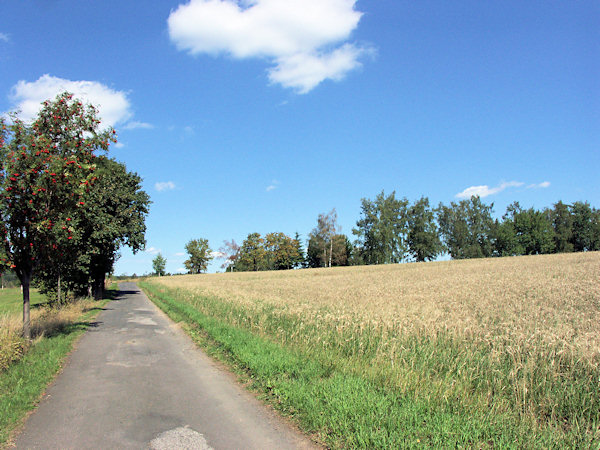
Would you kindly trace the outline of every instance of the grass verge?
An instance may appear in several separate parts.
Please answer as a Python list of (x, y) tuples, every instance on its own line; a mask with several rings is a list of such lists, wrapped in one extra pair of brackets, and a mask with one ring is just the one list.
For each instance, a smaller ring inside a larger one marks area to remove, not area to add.
[[(526, 419), (501, 391), (491, 398), (485, 398), (491, 388), (501, 390), (507, 388), (500, 377), (511, 370), (501, 367), (506, 363), (499, 359), (497, 366), (485, 366), (490, 348), (455, 340), (451, 335), (438, 334), (435, 338), (407, 336), (400, 344), (412, 358), (400, 372), (377, 365), (372, 357), (358, 358), (346, 348), (327, 345), (320, 351), (287, 344), (274, 338), (277, 328), (294, 328), (293, 319), (270, 313), (268, 306), (253, 316), (249, 310), (212, 298), (186, 293), (145, 282), (139, 282), (148, 296), (175, 321), (184, 323), (187, 332), (214, 356), (242, 371), (252, 388), (261, 392), (272, 405), (298, 422), (300, 427), (331, 448), (418, 448), (425, 447), (448, 448), (463, 447), (542, 448), (593, 447), (598, 445), (599, 430), (590, 430), (589, 419), (581, 428), (572, 420), (563, 426), (558, 422), (543, 423)], [(580, 409), (597, 425), (595, 409), (598, 393), (588, 392), (598, 386), (593, 382), (577, 386), (573, 401), (575, 410)], [(597, 374), (588, 372), (574, 375), (575, 380)], [(560, 404), (553, 406), (560, 415)], [(390, 382), (395, 375), (400, 381)], [(470, 374), (466, 379), (460, 372)]]
[[(61, 369), (64, 359), (71, 350), (76, 340), (86, 329), (117, 289), (116, 284), (107, 291), (107, 299), (101, 301), (83, 300), (57, 310), (39, 308), (38, 313), (32, 319), (32, 327), (35, 338), (30, 344), (23, 344), (18, 355), (6, 364), (5, 370), (0, 370), (0, 449), (8, 444), (13, 433), (22, 423), (27, 414), (34, 408), (47, 386), (55, 377)], [(14, 314), (12, 316), (6, 315), (2, 318), (3, 326), (0, 334), (16, 333), (10, 331), (18, 321)], [(13, 345), (21, 345), (13, 338)]]

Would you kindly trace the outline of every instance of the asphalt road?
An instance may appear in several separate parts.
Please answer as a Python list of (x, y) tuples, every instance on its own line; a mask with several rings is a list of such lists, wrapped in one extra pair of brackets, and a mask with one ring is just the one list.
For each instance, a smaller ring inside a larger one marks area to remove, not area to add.
[(17, 448), (69, 449), (130, 448), (175, 449), (179, 448), (260, 449), (314, 448), (310, 441), (295, 431), (236, 384), (233, 377), (220, 369), (205, 355), (161, 312), (147, 298), (134, 283), (122, 283), (120, 295), (98, 317), (96, 326), (89, 329), (79, 342), (62, 373), (48, 390), (38, 408), (29, 418), (16, 442)]

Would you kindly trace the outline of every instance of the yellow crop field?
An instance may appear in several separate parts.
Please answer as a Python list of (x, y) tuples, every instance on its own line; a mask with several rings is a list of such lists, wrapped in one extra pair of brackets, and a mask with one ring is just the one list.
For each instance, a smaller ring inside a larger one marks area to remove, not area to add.
[(591, 361), (600, 357), (600, 252), (570, 254), (406, 264), (279, 271), (192, 275), (160, 278), (157, 282), (166, 286), (187, 290), (193, 293), (215, 297), (250, 308), (268, 304), (283, 312), (301, 316), (310, 322), (337, 327), (390, 329), (403, 332), (416, 332), (434, 335), (440, 330), (487, 341), (499, 340), (515, 344), (539, 339), (551, 343), (560, 343), (579, 352)]
[[(478, 414), (486, 420), (494, 415), (512, 417), (533, 436), (522, 442), (538, 442), (542, 433), (551, 433), (548, 444), (582, 445), (600, 441), (600, 252), (470, 260), (267, 272), (193, 275), (153, 278), (150, 284), (165, 290), (202, 313), (308, 355), (309, 359), (367, 379), (384, 390), (417, 400), (425, 399), (440, 410), (460, 404), (465, 414)], [(569, 435), (565, 442), (555, 437)]]

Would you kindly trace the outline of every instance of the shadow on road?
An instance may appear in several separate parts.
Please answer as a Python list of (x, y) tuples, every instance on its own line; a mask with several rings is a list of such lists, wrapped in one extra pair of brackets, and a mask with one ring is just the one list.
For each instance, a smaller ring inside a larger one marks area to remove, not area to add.
[(113, 291), (114, 293), (112, 300), (122, 300), (122, 298), (123, 296), (136, 294), (140, 291), (128, 290), (121, 290), (117, 291)]
[(71, 322), (67, 320), (56, 320), (52, 321), (33, 324), (32, 329), (32, 337), (34, 338), (42, 335), (49, 339), (51, 339), (59, 336), (68, 335), (80, 331), (84, 331), (87, 329), (98, 328), (103, 322), (96, 321), (90, 322), (83, 321)]

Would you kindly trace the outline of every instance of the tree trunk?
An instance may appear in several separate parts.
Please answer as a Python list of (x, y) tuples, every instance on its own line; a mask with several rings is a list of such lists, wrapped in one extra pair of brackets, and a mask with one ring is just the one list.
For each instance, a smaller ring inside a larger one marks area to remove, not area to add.
[(22, 282), (23, 304), (23, 337), (28, 340), (32, 339), (31, 338), (31, 334), (30, 311), (30, 276), (23, 276)]
[(333, 243), (333, 238), (332, 236), (330, 243), (330, 248), (329, 263), (329, 267), (332, 267), (332, 261)]
[(61, 277), (60, 270), (58, 274), (57, 287), (57, 305), (60, 305), (61, 303)]
[(104, 298), (104, 293), (105, 275), (103, 272), (101, 275), (96, 277), (93, 282), (93, 290), (94, 300), (100, 300)]

